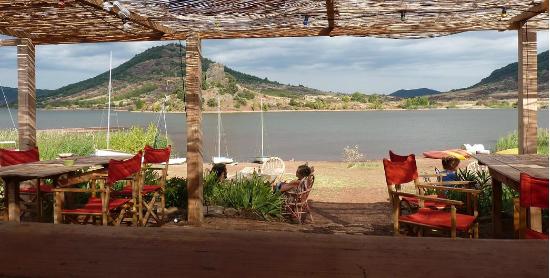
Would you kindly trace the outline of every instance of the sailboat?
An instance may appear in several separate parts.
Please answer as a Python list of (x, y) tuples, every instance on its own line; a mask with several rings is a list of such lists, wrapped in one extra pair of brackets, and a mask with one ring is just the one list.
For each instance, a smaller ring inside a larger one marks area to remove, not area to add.
[(263, 98), (261, 95), (260, 100), (260, 108), (261, 128), (261, 156), (254, 158), (254, 160), (253, 162), (262, 164), (266, 162), (269, 158), (270, 157), (265, 156), (264, 153), (264, 124), (263, 105)]
[(133, 155), (128, 153), (112, 150), (110, 148), (110, 130), (111, 110), (111, 106), (112, 84), (112, 52), (110, 52), (109, 73), (108, 95), (108, 99), (107, 122), (107, 128), (106, 141), (107, 149), (96, 149), (93, 156), (129, 156), (129, 157)]
[(221, 106), (220, 102), (220, 98), (218, 95), (217, 99), (218, 105), (217, 122), (218, 140), (217, 145), (218, 155), (214, 157), (212, 157), (212, 162), (215, 164), (221, 163), (225, 164), (229, 164), (234, 162), (235, 161), (231, 158), (227, 157), (222, 157), (221, 154), (221, 113), (220, 106)]

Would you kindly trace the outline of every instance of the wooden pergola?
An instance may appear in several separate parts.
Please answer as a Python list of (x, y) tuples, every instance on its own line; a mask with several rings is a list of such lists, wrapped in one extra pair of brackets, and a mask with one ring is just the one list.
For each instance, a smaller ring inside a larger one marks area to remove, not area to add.
[(0, 40), (0, 46), (17, 46), (18, 78), (18, 103), (19, 145), (22, 150), (36, 145), (35, 45), (127, 41), (186, 40), (186, 74), (187, 148), (187, 171), (189, 196), (188, 219), (190, 223), (202, 223), (203, 186), (202, 182), (203, 166), (201, 116), (201, 39), (296, 37), (321, 36), (365, 36), (400, 39), (410, 39), (436, 37), (470, 31), (496, 30), (501, 31), (516, 30), (518, 35), (518, 115), (519, 149), (522, 154), (537, 153), (537, 45), (536, 30), (548, 30), (548, 1), (518, 0), (444, 0), (434, 1), (392, 0), (141, 0), (122, 0), (114, 1), (92, 0), (0, 0), (0, 33), (15, 38)]

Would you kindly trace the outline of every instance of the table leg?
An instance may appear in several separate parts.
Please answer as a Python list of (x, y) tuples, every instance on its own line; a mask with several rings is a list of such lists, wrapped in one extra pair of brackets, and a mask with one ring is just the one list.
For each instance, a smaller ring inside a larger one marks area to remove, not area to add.
[(64, 200), (64, 192), (62, 192), (56, 191), (54, 197), (54, 224), (62, 224), (63, 220), (61, 211), (62, 212)]
[(5, 195), (7, 199), (8, 207), (8, 220), (13, 222), (20, 223), (20, 216), (21, 218), (20, 210), (19, 181), (15, 179), (6, 179), (6, 191), (7, 191)]
[(531, 229), (538, 232), (542, 232), (542, 212), (541, 208), (540, 208), (533, 207), (529, 209), (529, 213), (530, 229)]
[(502, 221), (501, 217), (502, 203), (502, 183), (494, 178), (492, 178), (492, 230), (494, 238), (498, 238), (502, 237)]

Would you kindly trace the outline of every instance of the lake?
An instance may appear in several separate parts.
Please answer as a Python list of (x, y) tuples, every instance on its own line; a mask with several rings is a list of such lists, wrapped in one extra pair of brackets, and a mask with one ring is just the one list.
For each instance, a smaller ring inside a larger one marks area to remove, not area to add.
[[(264, 112), (265, 126), (265, 155), (279, 156), (284, 159), (341, 161), (344, 147), (357, 145), (367, 159), (381, 159), (391, 149), (399, 153), (420, 153), (429, 150), (456, 148), (465, 143), (482, 143), (488, 148), (494, 148), (497, 139), (517, 129), (517, 109), (468, 110), (451, 109), (445, 110), (410, 111), (312, 112)], [(222, 115), (223, 130), (222, 155), (227, 154), (238, 161), (247, 161), (260, 154), (260, 113), (229, 113)], [(72, 127), (89, 127), (106, 126), (106, 111), (58, 111), (38, 110), (37, 115), (37, 125), (39, 129)], [(157, 113), (113, 112), (111, 122), (112, 127), (145, 126), (151, 122), (156, 123), (158, 117)], [(179, 155), (185, 153), (186, 122), (184, 114), (167, 114), (168, 133)], [(204, 114), (203, 121), (204, 157), (207, 162), (217, 151), (217, 114)], [(12, 124), (6, 109), (0, 109), (0, 128), (11, 128)], [(548, 110), (541, 110), (539, 114), (539, 127), (548, 128)], [(15, 117), (17, 111), (11, 110)]]

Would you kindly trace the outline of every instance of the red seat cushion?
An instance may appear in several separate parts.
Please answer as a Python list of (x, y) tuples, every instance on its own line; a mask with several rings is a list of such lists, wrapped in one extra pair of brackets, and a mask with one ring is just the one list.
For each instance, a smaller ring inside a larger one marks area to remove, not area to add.
[[(102, 207), (101, 202), (101, 198), (94, 197), (90, 197), (88, 201), (82, 208), (72, 209), (65, 209), (61, 212), (66, 213), (101, 213)], [(120, 207), (124, 204), (129, 202), (130, 200), (131, 199), (121, 198), (111, 198), (109, 204), (109, 211), (114, 210)]]
[[(446, 207), (448, 205), (447, 204), (439, 202), (431, 201), (424, 201), (424, 207), (431, 207), (439, 209), (442, 209)], [(419, 205), (419, 201), (418, 198), (412, 197), (402, 197), (402, 200), (409, 202), (409, 204), (415, 205), (417, 206)], [(428, 197), (439, 197), (436, 195), (428, 195)]]
[[(451, 213), (446, 211), (437, 210), (433, 210), (426, 208), (421, 208), (416, 213), (407, 215), (403, 215), (399, 217), (399, 221), (401, 221), (435, 227), (435, 228), (450, 229), (451, 227)], [(465, 231), (469, 229), (475, 221), (475, 216), (467, 215), (456, 213), (456, 229), (460, 231)]]
[(526, 229), (525, 234), (525, 238), (528, 239), (549, 239), (549, 236), (546, 234), (535, 231), (530, 229)]
[[(36, 193), (36, 188), (32, 186), (26, 186), (24, 187), (20, 187), (20, 193)], [(52, 192), (53, 187), (49, 185), (45, 184), (40, 184), (40, 190), (41, 192), (50, 193)]]
[[(143, 188), (143, 194), (147, 194), (160, 190), (161, 188), (160, 186), (152, 185), (144, 185)], [(123, 187), (123, 189), (119, 191), (117, 191), (113, 194), (117, 194), (127, 196), (131, 196), (132, 194), (132, 188), (130, 184), (129, 186), (127, 186)]]

